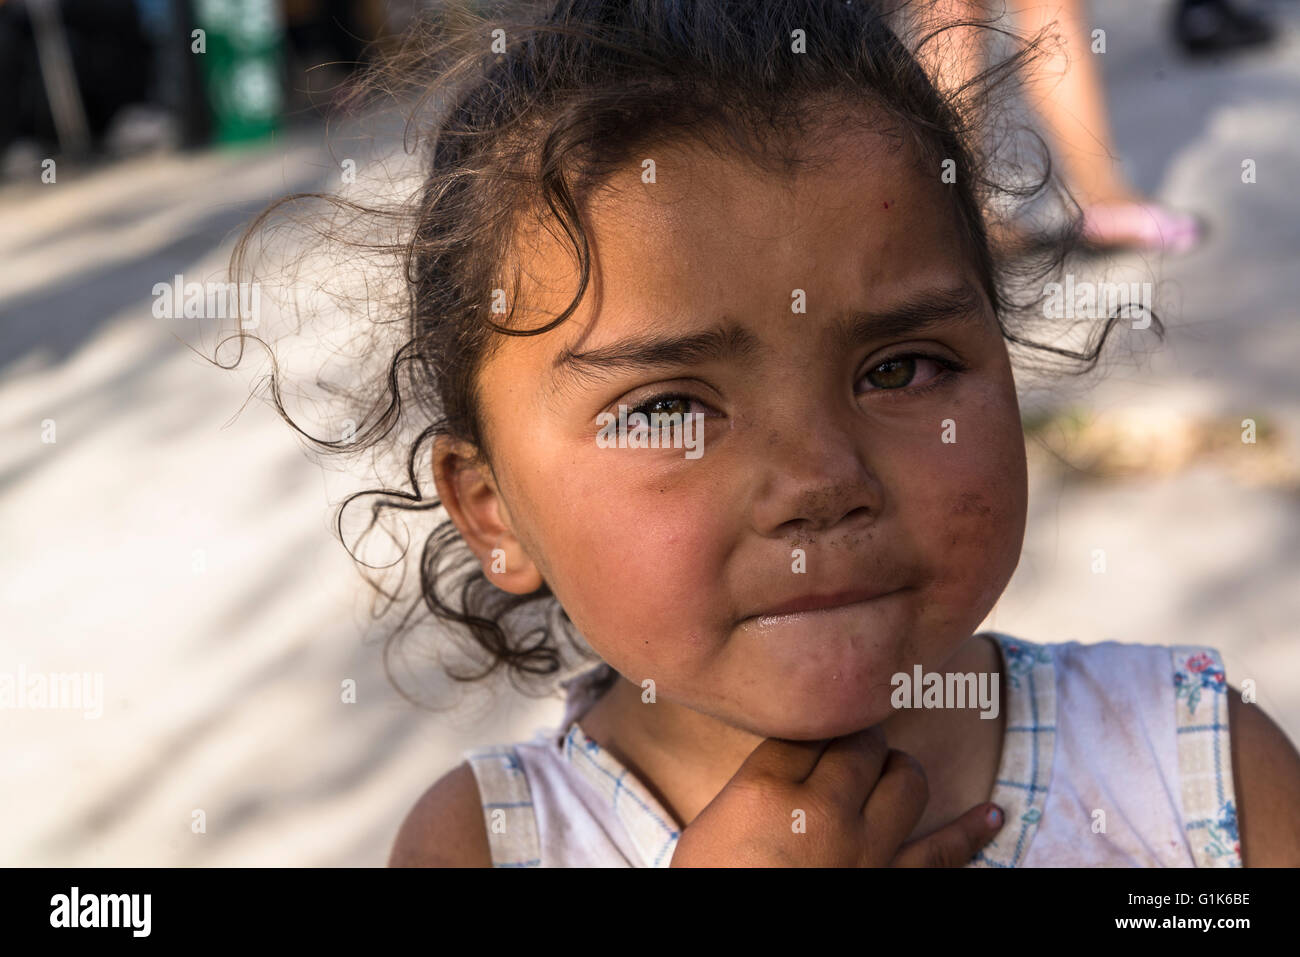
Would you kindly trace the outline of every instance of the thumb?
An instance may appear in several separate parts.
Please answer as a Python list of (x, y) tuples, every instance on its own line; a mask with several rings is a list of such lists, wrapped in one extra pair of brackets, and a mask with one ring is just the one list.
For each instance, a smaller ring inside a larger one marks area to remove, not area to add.
[(988, 844), (1001, 829), (1005, 821), (1005, 814), (996, 804), (987, 803), (978, 805), (940, 829), (901, 848), (890, 865), (897, 867), (961, 867), (966, 865), (976, 853)]

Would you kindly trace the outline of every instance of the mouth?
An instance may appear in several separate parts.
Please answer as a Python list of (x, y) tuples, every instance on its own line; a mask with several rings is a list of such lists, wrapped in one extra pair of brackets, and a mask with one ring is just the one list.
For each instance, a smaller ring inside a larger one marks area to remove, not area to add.
[(881, 588), (858, 589), (825, 594), (810, 594), (773, 606), (740, 619), (737, 623), (754, 622), (766, 624), (814, 617), (827, 611), (865, 604), (905, 591), (906, 587), (889, 589)]

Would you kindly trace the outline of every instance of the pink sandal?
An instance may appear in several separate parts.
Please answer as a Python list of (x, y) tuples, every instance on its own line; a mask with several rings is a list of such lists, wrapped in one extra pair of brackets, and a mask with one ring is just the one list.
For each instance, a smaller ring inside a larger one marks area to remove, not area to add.
[(1155, 203), (1129, 202), (1096, 203), (1084, 209), (1083, 239), (1089, 246), (1099, 249), (1125, 248), (1177, 254), (1185, 253), (1196, 247), (1204, 238), (1205, 228), (1198, 216), (1176, 211)]

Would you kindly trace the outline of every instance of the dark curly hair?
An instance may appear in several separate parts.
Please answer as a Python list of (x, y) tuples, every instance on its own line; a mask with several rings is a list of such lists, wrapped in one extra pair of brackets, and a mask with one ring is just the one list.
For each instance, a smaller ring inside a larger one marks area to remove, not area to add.
[[(1043, 53), (1044, 37), (1023, 38), (989, 18), (937, 22), (932, 5), (839, 0), (554, 0), (475, 7), (442, 4), (414, 27), (398, 50), (375, 62), (346, 101), (360, 115), (372, 115), (378, 100), (391, 100), (406, 114), (404, 147), (420, 160), (420, 185), (409, 199), (384, 205), (329, 192), (295, 193), (262, 211), (239, 239), (230, 264), (233, 279), (247, 274), (251, 240), (296, 204), (308, 202), (310, 230), (329, 240), (342, 240), (351, 255), (376, 254), (403, 281), (390, 309), (375, 319), (373, 292), (367, 288), (364, 307), (375, 335), (362, 354), (381, 364), (352, 395), (362, 403), (354, 434), (338, 440), (310, 435), (283, 407), (279, 366), (270, 375), (270, 395), (281, 416), (318, 451), (345, 454), (383, 447), (403, 449), (404, 487), (356, 491), (339, 506), (335, 529), (346, 545), (342, 519), (352, 501), (370, 499), (368, 534), (384, 516), (427, 512), (439, 519), (422, 543), (416, 594), (383, 645), (389, 680), (413, 702), (391, 667), (422, 609), (432, 613), (473, 662), (466, 671), (443, 666), (458, 681), (474, 681), (504, 668), (511, 680), (549, 678), (565, 668), (565, 616), (546, 584), (530, 595), (505, 594), (490, 582), (421, 478), (422, 449), (438, 435), (465, 442), (491, 465), (478, 402), (476, 371), (504, 336), (544, 335), (574, 314), (587, 288), (591, 263), (581, 200), (613, 172), (638, 161), (647, 145), (681, 136), (771, 164), (771, 134), (801, 130), (830, 111), (853, 103), (872, 105), (938, 174), (944, 160), (954, 161), (955, 181), (945, 186), (964, 240), (1018, 367), (1091, 370), (1120, 314), (1080, 325), (1075, 340), (1031, 334), (1046, 276), (1060, 269), (1079, 234), (1079, 208), (1055, 179), (1043, 140), (1020, 130), (1002, 107), (1023, 65)], [(512, 289), (510, 309), (519, 301), (520, 274), (502, 276), (521, 218), (540, 213), (558, 222), (580, 266), (580, 285), (570, 305), (546, 325), (525, 329), (491, 315), (492, 289)], [(1064, 214), (1050, 244), (1013, 251), (1006, 226), (1046, 207)], [(997, 52), (981, 70), (953, 66), (974, 53), (964, 35)], [(403, 595), (367, 575), (386, 613)], [(223, 342), (237, 341), (241, 358), (249, 333), (242, 330)], [(593, 652), (572, 641), (581, 659)]]

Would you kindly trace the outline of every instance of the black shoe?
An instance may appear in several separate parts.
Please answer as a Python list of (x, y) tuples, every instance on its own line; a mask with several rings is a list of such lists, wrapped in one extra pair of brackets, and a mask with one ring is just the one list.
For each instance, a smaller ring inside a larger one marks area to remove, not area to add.
[(1257, 14), (1238, 9), (1228, 0), (1181, 0), (1175, 16), (1174, 29), (1175, 39), (1187, 53), (1195, 55), (1213, 54), (1267, 44), (1275, 38), (1276, 30), (1272, 22)]

